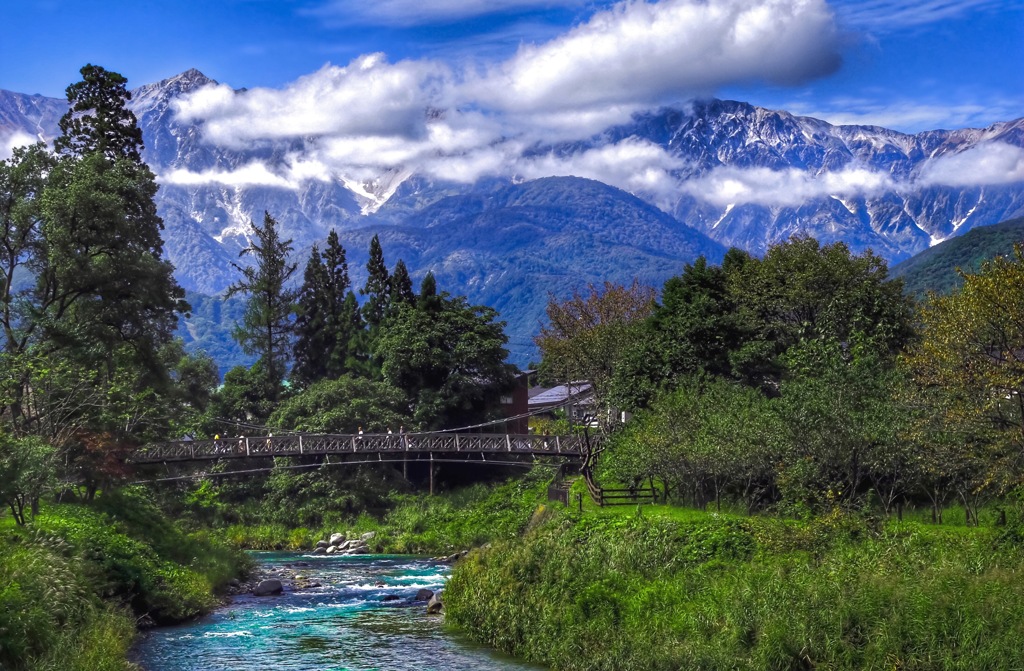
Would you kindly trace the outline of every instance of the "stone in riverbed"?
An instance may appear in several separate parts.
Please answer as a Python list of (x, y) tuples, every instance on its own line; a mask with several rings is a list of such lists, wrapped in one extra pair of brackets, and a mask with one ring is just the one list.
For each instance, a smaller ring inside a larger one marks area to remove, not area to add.
[(345, 541), (345, 534), (335, 533), (330, 536), (329, 541), (330, 545), (338, 546)]
[(401, 597), (397, 595), (385, 595), (382, 599), (382, 601), (387, 602), (400, 600)]
[(365, 542), (370, 540), (374, 538), (375, 536), (375, 532), (370, 531), (372, 532), (368, 532), (361, 535), (359, 540)]
[(283, 586), (280, 580), (274, 579), (268, 579), (260, 582), (253, 591), (254, 596), (267, 596), (281, 594), (283, 591)]
[(311, 554), (316, 555), (322, 555), (326, 554), (329, 548), (322, 547), (318, 547), (313, 550)]
[(326, 549), (325, 554), (330, 555), (335, 554), (339, 551), (337, 547), (335, 546), (331, 546)]
[(428, 601), (434, 596), (434, 592), (431, 590), (422, 588), (418, 590), (418, 591), (415, 597), (415, 601)]
[(435, 593), (430, 599), (427, 605), (427, 614), (433, 614), (440, 613), (443, 608), (442, 598), (440, 593)]
[(318, 548), (326, 548), (330, 546), (331, 544), (329, 541), (325, 540), (321, 540), (316, 543), (315, 547)]
[(369, 549), (365, 545), (361, 545), (353, 548), (348, 549), (345, 553), (349, 555), (360, 555), (369, 554)]

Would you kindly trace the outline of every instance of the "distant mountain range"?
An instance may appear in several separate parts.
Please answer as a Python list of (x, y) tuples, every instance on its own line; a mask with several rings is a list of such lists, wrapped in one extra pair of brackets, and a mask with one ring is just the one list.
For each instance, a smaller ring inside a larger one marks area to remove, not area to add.
[(922, 298), (929, 292), (947, 294), (963, 285), (958, 269), (969, 274), (979, 270), (983, 262), (999, 256), (1013, 256), (1015, 244), (1024, 244), (1024, 217), (997, 224), (974, 229), (961, 236), (945, 241), (895, 265), (891, 270), (891, 276), (903, 278), (906, 293)]
[[(971, 166), (985, 165), (986, 151), (1019, 152), (1024, 145), (1024, 118), (986, 128), (906, 134), (876, 127), (842, 126), (731, 101), (712, 100), (635, 116), (633, 120), (582, 141), (528, 147), (525, 153), (557, 160), (632, 141), (659, 148), (671, 161), (672, 188), (638, 188), (633, 194), (594, 180), (558, 175), (525, 181), (516, 175), (486, 178), (471, 184), (441, 181), (403, 170), (389, 170), (362, 182), (309, 180), (289, 187), (204, 181), (170, 183), (165, 177), (177, 170), (197, 175), (238, 170), (257, 163), (272, 170), (301, 148), (289, 143), (263, 144), (238, 151), (205, 143), (201, 127), (176, 119), (174, 100), (213, 82), (195, 69), (134, 90), (132, 104), (147, 143), (144, 158), (162, 180), (157, 205), (165, 223), (165, 248), (181, 284), (196, 295), (219, 295), (235, 277), (230, 263), (247, 244), (247, 223), (269, 210), (295, 244), (297, 261), (304, 263), (309, 247), (335, 228), (348, 251), (354, 284), (362, 284), (369, 239), (379, 233), (389, 266), (402, 257), (416, 279), (433, 270), (442, 288), (497, 308), (507, 322), (513, 361), (524, 365), (535, 353), (532, 342), (549, 295), (562, 296), (587, 283), (608, 280), (628, 283), (635, 277), (657, 286), (701, 253), (718, 262), (728, 245), (758, 253), (798, 232), (826, 241), (844, 240), (855, 252), (870, 248), (894, 263), (973, 228), (1024, 215), (1024, 180), (987, 175)], [(17, 133), (48, 140), (58, 135), (56, 122), (67, 107), (63, 100), (0, 91), (0, 140)], [(232, 356), (224, 341), (224, 314), (200, 296), (202, 318), (182, 325), (191, 347), (218, 341), (221, 358)]]

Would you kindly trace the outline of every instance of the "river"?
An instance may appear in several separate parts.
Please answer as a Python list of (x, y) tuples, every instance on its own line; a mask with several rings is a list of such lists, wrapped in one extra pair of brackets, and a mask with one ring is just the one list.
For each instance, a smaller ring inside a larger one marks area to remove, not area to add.
[[(369, 555), (346, 557), (301, 555), (293, 553), (265, 552), (253, 554), (264, 570), (284, 569), (303, 575), (322, 586), (271, 597), (238, 596), (229, 605), (195, 621), (176, 626), (157, 628), (141, 634), (131, 657), (147, 671), (364, 671), (374, 669), (385, 671), (519, 671), (540, 669), (472, 643), (445, 628), (442, 616), (427, 616), (424, 604), (407, 604), (420, 588), (439, 590), (450, 575), (450, 567), (442, 563), (402, 556)], [(398, 601), (385, 601), (385, 596), (400, 596)]]

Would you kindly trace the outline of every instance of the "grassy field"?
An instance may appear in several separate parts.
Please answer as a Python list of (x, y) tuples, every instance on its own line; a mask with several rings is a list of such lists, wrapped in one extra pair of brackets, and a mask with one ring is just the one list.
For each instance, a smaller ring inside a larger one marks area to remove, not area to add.
[(248, 558), (203, 534), (185, 534), (158, 511), (141, 491), (129, 491), (99, 497), (92, 505), (46, 504), (29, 527), (17, 527), (10, 518), (0, 518), (0, 669), (7, 671), (64, 669), (90, 671), (134, 668), (124, 658), (140, 619), (160, 623), (179, 621), (207, 611), (217, 603), (215, 592), (232, 578), (248, 570)]

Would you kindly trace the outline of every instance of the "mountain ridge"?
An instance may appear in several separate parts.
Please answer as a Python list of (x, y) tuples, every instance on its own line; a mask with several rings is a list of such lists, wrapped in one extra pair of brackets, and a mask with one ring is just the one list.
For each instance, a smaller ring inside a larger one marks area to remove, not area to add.
[[(529, 343), (550, 291), (561, 296), (589, 281), (610, 280), (628, 284), (636, 275), (656, 286), (702, 252), (714, 259), (729, 245), (757, 253), (795, 234), (810, 234), (825, 243), (843, 240), (855, 253), (868, 249), (896, 262), (940, 241), (980, 226), (1024, 215), (1024, 182), (950, 185), (925, 180), (943, 160), (960, 159), (993, 146), (1024, 147), (1024, 117), (977, 129), (936, 130), (910, 134), (875, 126), (840, 125), (737, 101), (711, 99), (649, 111), (580, 141), (532, 145), (522, 156), (565, 160), (552, 170), (572, 172), (572, 157), (633, 143), (659, 151), (672, 163), (667, 172), (675, 188), (658, 192), (641, 186), (628, 192), (610, 184), (557, 173), (531, 180), (500, 174), (465, 183), (437, 179), (398, 167), (361, 180), (337, 174), (332, 180), (289, 181), (285, 168), (305, 147), (304, 140), (258, 143), (242, 150), (207, 143), (202, 126), (180, 119), (175, 104), (183, 95), (218, 83), (192, 68), (174, 77), (132, 89), (132, 103), (145, 139), (144, 157), (159, 177), (158, 211), (165, 221), (165, 250), (186, 290), (216, 296), (235, 278), (231, 264), (248, 242), (248, 222), (269, 211), (294, 242), (298, 261), (334, 227), (348, 249), (355, 284), (360, 283), (367, 240), (379, 233), (390, 264), (403, 257), (416, 280), (432, 270), (443, 288), (502, 309), (514, 341)], [(0, 91), (0, 135), (52, 139), (66, 103), (58, 99)], [(728, 185), (735, 183), (740, 196), (729, 202)], [(525, 345), (517, 360), (529, 360)]]

